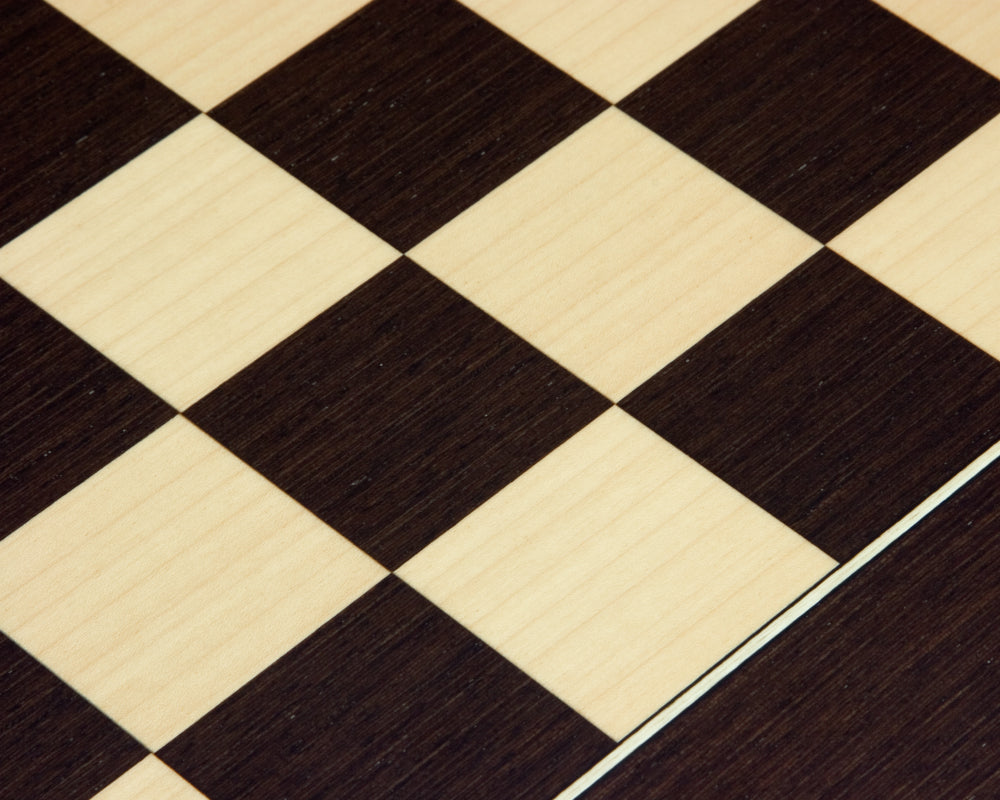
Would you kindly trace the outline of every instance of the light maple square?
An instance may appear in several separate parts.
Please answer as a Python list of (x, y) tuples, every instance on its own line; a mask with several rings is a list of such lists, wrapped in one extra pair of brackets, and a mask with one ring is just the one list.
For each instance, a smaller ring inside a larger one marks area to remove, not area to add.
[(997, 269), (1000, 242), (1000, 116), (989, 122), (831, 241), (829, 247), (996, 358), (1000, 358), (1000, 274)]
[(756, 0), (627, 0), (585, 0), (579, 3), (560, 0), (469, 0), (465, 4), (612, 102), (618, 101), (752, 5)]
[(0, 250), (0, 276), (181, 411), (395, 259), (395, 250), (206, 116), (192, 121)]
[(820, 244), (620, 111), (609, 109), (410, 251), (414, 259), (526, 339), (611, 398), (620, 399), (816, 251)]
[(161, 0), (52, 0), (51, 4), (202, 110), (210, 109), (363, 6), (365, 0)]
[(183, 418), (176, 417), (0, 543), (0, 628), (151, 750), (155, 751), (385, 576), (383, 568)]
[(605, 732), (619, 740), (836, 565), (832, 559), (621, 410), (612, 408), (400, 568), (397, 574)]

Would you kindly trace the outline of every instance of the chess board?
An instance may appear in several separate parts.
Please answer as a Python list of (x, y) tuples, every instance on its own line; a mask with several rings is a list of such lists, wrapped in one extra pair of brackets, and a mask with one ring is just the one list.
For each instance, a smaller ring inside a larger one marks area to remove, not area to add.
[(335, 800), (1000, 797), (1000, 633), (1000, 321), (1000, 5), (993, 0), (425, 0), (0, 0), (0, 800)]

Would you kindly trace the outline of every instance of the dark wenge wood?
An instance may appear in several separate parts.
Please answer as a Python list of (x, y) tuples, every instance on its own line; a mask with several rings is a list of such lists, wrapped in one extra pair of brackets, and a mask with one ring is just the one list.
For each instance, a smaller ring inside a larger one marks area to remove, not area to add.
[(0, 281), (0, 539), (6, 536), (175, 415), (175, 411), (146, 388), (4, 282)]
[(621, 108), (816, 238), (826, 242), (1000, 111), (1000, 81), (869, 0), (763, 0), (622, 101)]
[(147, 755), (146, 749), (7, 637), (0, 633), (0, 790), (0, 800), (88, 800)]
[(839, 561), (847, 560), (1000, 438), (1000, 363), (831, 251), (823, 249), (624, 399), (619, 405)]
[(394, 569), (611, 405), (609, 401), (408, 259), (401, 258), (186, 411), (187, 417), (388, 568)]
[(614, 742), (394, 576), (390, 576), (161, 750), (158, 756), (213, 800), (272, 800), (279, 797), (388, 800), (467, 800), (471, 797), (548, 800), (614, 746)]
[(114, 171), (198, 113), (193, 107), (88, 32), (41, 0), (6, 0), (0, 3), (0, 247)]
[(1000, 731), (995, 723), (1000, 694), (1000, 466), (994, 466), (830, 596), (782, 636), (675, 721), (585, 796), (585, 800), (629, 800), (749, 798), (760, 800), (819, 797), (830, 800), (865, 798), (990, 798), (1000, 796)]
[(609, 104), (459, 3), (449, 0), (414, 3), (409, 0), (376, 0), (216, 108), (210, 115), (401, 251), (410, 248), (593, 117)]

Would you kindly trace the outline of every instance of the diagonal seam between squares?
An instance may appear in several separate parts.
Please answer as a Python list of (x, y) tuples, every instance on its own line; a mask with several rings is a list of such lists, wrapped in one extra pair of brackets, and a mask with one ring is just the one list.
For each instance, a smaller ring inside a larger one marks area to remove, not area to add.
[(146, 748), (42, 664), (15, 640), (0, 631), (0, 672), (5, 678), (0, 684), (0, 706), (3, 710), (3, 723), (0, 727), (0, 747), (5, 755), (4, 766), (14, 765), (16, 770), (4, 770), (4, 793), (10, 797), (30, 797), (36, 800), (89, 800), (94, 791), (108, 785), (147, 754)]
[[(5, 11), (6, 23), (0, 27), (3, 45), (0, 49), (0, 116), (14, 129), (3, 139), (0, 166), (5, 174), (2, 193), (4, 210), (0, 246), (10, 241), (195, 116), (197, 110), (58, 11), (40, 0), (27, 0)], [(128, 98), (140, 113), (122, 114), (121, 97)]]
[(880, 5), (983, 69), (1000, 79), (1000, 49), (995, 45), (1000, 39), (1000, 23), (990, 2), (964, 2), (960, 14), (932, 0), (877, 0)]
[(174, 410), (6, 283), (0, 279), (0, 424), (4, 429), (0, 437), (0, 466), (3, 478), (0, 506), (0, 540), (173, 417)]
[[(470, 10), (452, 0), (441, 0), (417, 6), (396, 0), (376, 0), (210, 112), (217, 120), (400, 250), (404, 252), (606, 107), (606, 102)], [(421, 147), (407, 146), (423, 128), (434, 135)], [(477, 70), (475, 60), (503, 59), (493, 71)], [(464, 98), (476, 100), (463, 114), (449, 114)], [(419, 80), (424, 72), (441, 73), (439, 81)], [(433, 30), (437, 36), (418, 36), (419, 31)], [(396, 160), (386, 162), (386, 152), (396, 152)], [(362, 63), (370, 64), (359, 81), (359, 72)]]
[(91, 800), (139, 800), (139, 798), (155, 798), (155, 800), (209, 800), (154, 755), (150, 754), (101, 792), (94, 796)]
[[(120, 262), (132, 258), (143, 249), (180, 232), (187, 223), (198, 217), (198, 211), (175, 207), (164, 198), (152, 210), (164, 205), (170, 213), (169, 222), (150, 239), (138, 239), (129, 243), (130, 249), (115, 255), (116, 244), (113, 240), (88, 256), (90, 261), (103, 261), (106, 257), (115, 256), (109, 264), (93, 274), (73, 274), (76, 283), (59, 283), (63, 293), (52, 297), (55, 304), (63, 303), (90, 283), (111, 273)], [(123, 191), (121, 196), (106, 204), (80, 202), (61, 210), (61, 218), (70, 217), (77, 228), (101, 226), (102, 218), (114, 215), (116, 224), (127, 228), (121, 231), (122, 238), (136, 236), (149, 221), (135, 212), (133, 198)], [(226, 176), (226, 180), (234, 180), (233, 185), (218, 185), (218, 176), (207, 170), (198, 173), (188, 184), (189, 193), (198, 193), (209, 187), (211, 193), (206, 199), (209, 204), (218, 204), (232, 189), (251, 182), (263, 171), (258, 164), (257, 174), (236, 168), (247, 166), (252, 158), (251, 154), (234, 151), (230, 153), (215, 152), (212, 166), (219, 172), (236, 174)], [(218, 142), (207, 139), (186, 150), (170, 150), (171, 141), (165, 140), (151, 149), (163, 164), (150, 177), (143, 176), (142, 184), (147, 187), (165, 185), (182, 170), (185, 161), (192, 161), (213, 146), (218, 149)], [(52, 255), (62, 258), (70, 256), (73, 250), (73, 240), (62, 239), (57, 242), (59, 249), (54, 251), (45, 247), (48, 242), (40, 237), (23, 238), (11, 249), (19, 253), (28, 250), (24, 255), (38, 256), (45, 250)], [(112, 189), (121, 192), (121, 184), (127, 184), (126, 178), (118, 174), (101, 188), (101, 193), (112, 193)], [(130, 163), (130, 172), (137, 172), (146, 167), (152, 156)], [(172, 194), (177, 190), (177, 183), (167, 186)]]
[[(622, 397), (819, 249), (820, 244), (625, 114), (609, 108), (413, 249), (412, 257), (521, 336), (568, 367), (614, 400)], [(678, 302), (679, 283), (689, 298), (682, 309)], [(609, 203), (609, 196), (620, 196), (630, 202)], [(569, 320), (567, 310), (581, 309)], [(622, 171), (636, 178), (622, 180)]]
[[(403, 785), (410, 796), (464, 798), (489, 786), (489, 795), (524, 799), (550, 796), (564, 786), (579, 769), (610, 750), (611, 741), (402, 581), (390, 575), (160, 751), (159, 757), (214, 800), (286, 796), (290, 790), (333, 797), (395, 797)], [(254, 758), (241, 757), (248, 747), (254, 751)]]
[[(763, 0), (623, 100), (618, 106), (821, 241), (828, 241), (1000, 111), (1000, 81), (870, 0), (828, 0), (807, 6), (793, 0)], [(766, 60), (767, 53), (780, 50), (787, 58)]]
[[(1000, 116), (993, 119), (832, 241), (832, 249), (993, 356), (1000, 357), (1000, 340), (995, 326), (983, 324), (1000, 305), (1000, 284), (993, 278), (998, 233), (995, 228), (998, 186), (997, 176)], [(935, 201), (933, 209), (928, 206), (932, 197)]]
[[(211, 108), (282, 61), (364, 5), (364, 0), (258, 0), (254, 3), (220, 0), (201, 4), (175, 2), (152, 5), (147, 2), (89, 3), (84, 0), (52, 0), (52, 4), (202, 110)], [(189, 19), (177, 19), (185, 10)]]
[[(614, 0), (584, 5), (566, 0), (515, 4), (485, 0), (467, 0), (471, 8), (612, 102), (619, 101), (754, 2), (756, 0), (713, 0), (702, 2), (695, 8), (666, 3), (619, 3)], [(548, 8), (547, 16), (537, 16), (532, 26), (523, 17), (526, 5), (533, 9)]]
[(609, 401), (405, 257), (385, 269), (185, 412), (188, 417), (229, 449), (390, 569), (397, 566), (610, 405)]
[[(398, 575), (613, 738), (621, 738), (831, 568), (833, 560), (621, 410), (612, 408), (532, 467), (398, 569)], [(579, 487), (572, 511), (546, 505), (547, 491), (563, 496), (562, 477), (577, 470), (581, 460), (598, 486)], [(700, 503), (707, 516), (690, 514), (689, 498), (701, 488), (712, 501)], [(712, 624), (694, 632), (693, 619), (708, 618), (713, 615)], [(741, 525), (719, 523), (730, 514), (739, 516)], [(639, 490), (652, 498), (647, 504), (634, 502)], [(624, 572), (616, 563), (635, 562)], [(533, 520), (525, 510), (540, 509)], [(568, 581), (580, 589), (567, 591)]]
[[(990, 446), (1000, 425), (1000, 407), (992, 392), (1000, 377), (1000, 363), (830, 250), (822, 250), (619, 403), (622, 408), (712, 470), (723, 479), (843, 563), (947, 478)], [(836, 320), (827, 333), (816, 325), (823, 318)], [(746, 393), (747, 380), (756, 392)]]
[[(609, 526), (621, 522), (658, 496), (685, 471), (686, 465), (681, 464), (674, 470), (662, 475), (660, 483), (605, 522)], [(531, 575), (519, 578), (519, 582), (507, 581), (511, 591), (510, 597), (495, 608), (479, 616), (470, 616), (466, 618), (469, 623), (479, 626), (487, 623), (487, 616), (502, 616), (505, 609), (531, 581)], [(460, 595), (473, 592), (475, 585), (488, 575), (491, 566), (487, 563), (477, 572), (468, 576), (461, 585), (450, 587), (449, 596)], [(625, 553), (619, 553), (609, 562), (591, 566), (588, 572), (582, 574), (578, 581), (566, 594), (571, 594), (585, 585), (608, 566), (625, 557)], [(694, 496), (690, 496), (674, 513), (680, 514), (698, 506), (700, 500), (717, 491), (717, 487), (709, 485)], [(534, 617), (528, 619), (526, 624), (535, 623), (554, 610), (564, 599), (560, 596), (553, 596), (548, 606), (543, 607), (536, 602), (531, 603), (536, 612)], [(581, 548), (588, 544), (597, 543), (603, 531), (598, 529), (583, 537), (570, 553), (564, 555), (561, 563), (568, 563), (571, 556), (578, 556)], [(651, 521), (643, 528), (639, 526), (640, 533), (633, 546), (640, 546), (661, 532), (660, 522)], [(533, 512), (530, 507), (504, 527), (516, 531), (530, 516)], [(566, 504), (558, 506), (548, 502), (547, 509), (550, 517), (560, 518), (568, 509)], [(667, 553), (657, 566), (661, 566), (671, 559), (684, 554), (694, 543), (683, 545), (681, 550)], [(566, 479), (567, 483), (580, 480), (593, 466), (585, 463), (578, 472)], [(717, 527), (733, 517), (744, 512), (739, 508), (726, 513), (723, 518), (713, 521), (713, 527)], [(639, 454), (622, 470), (625, 471), (645, 460), (646, 454)], [(565, 486), (556, 487), (549, 483), (544, 486), (554, 493), (558, 487), (560, 494)], [(440, 578), (444, 571), (440, 565), (432, 573)], [(424, 582), (429, 577), (425, 568), (420, 577)], [(538, 657), (540, 653), (534, 653), (532, 657)], [(441, 562), (440, 554), (435, 561)], [(569, 638), (572, 632), (562, 638)]]
[[(526, 507), (521, 513), (505, 522), (505, 528), (510, 531), (528, 531), (527, 523), (536, 512), (526, 500), (526, 496), (534, 498), (536, 493), (550, 492), (559, 498), (558, 504), (549, 502), (544, 512), (550, 517), (561, 518), (571, 507), (575, 498), (578, 503), (585, 486), (594, 489), (592, 481), (584, 482), (593, 466), (584, 461), (580, 467), (566, 475), (560, 475), (558, 482), (552, 481), (532, 484), (529, 488), (534, 491), (530, 493), (522, 488), (520, 498)], [(460, 595), (470, 591), (489, 573), (490, 563), (484, 563), (479, 570), (467, 575), (461, 584), (451, 587), (451, 594)], [(425, 580), (430, 576), (441, 577), (455, 561), (454, 557), (446, 558), (452, 554), (441, 553), (434, 559), (435, 569), (431, 571), (425, 568), (421, 577)], [(510, 579), (511, 599), (515, 598), (532, 578), (524, 570), (515, 581)], [(607, 449), (594, 460), (605, 460), (618, 444), (609, 438)], [(499, 609), (494, 609), (468, 619), (477, 625), (483, 622), (487, 614), (496, 614)], [(674, 478), (684, 469), (681, 465), (676, 470), (663, 476), (662, 486)], [(596, 541), (601, 531), (595, 531), (581, 541), (579, 547), (590, 541)], [(552, 609), (533, 604), (540, 617)], [(407, 569), (405, 565), (395, 572), (405, 579)], [(625, 509), (612, 522), (623, 517), (631, 509)], [(645, 499), (654, 495), (659, 487), (648, 492)], [(527, 538), (527, 533), (512, 534), (521, 539)], [(482, 556), (489, 554), (485, 547), (479, 551)], [(638, 454), (633, 462), (638, 464), (641, 458)], [(560, 601), (556, 598), (552, 605)]]
[[(209, 118), (201, 115), (0, 251), (0, 274), (180, 409), (186, 408), (394, 259), (397, 252)], [(47, 244), (58, 240), (63, 257), (50, 259)], [(124, 202), (132, 206), (123, 214), (119, 212)], [(162, 199), (154, 189), (167, 188)]]
[[(0, 623), (97, 706), (153, 749), (183, 729), (386, 575), (383, 569), (179, 416), (0, 543), (0, 584), (7, 590), (0, 599)], [(237, 484), (234, 491), (205, 490), (201, 480), (222, 471)], [(66, 581), (73, 587), (48, 610), (40, 610), (34, 596), (48, 597), (53, 586)], [(108, 521), (108, 495), (127, 511), (117, 526)], [(72, 559), (57, 562), (66, 547), (78, 548)], [(148, 502), (140, 503), (152, 484), (159, 489)], [(187, 669), (192, 659), (203, 664), (199, 670)], [(136, 620), (150, 621), (136, 631)]]

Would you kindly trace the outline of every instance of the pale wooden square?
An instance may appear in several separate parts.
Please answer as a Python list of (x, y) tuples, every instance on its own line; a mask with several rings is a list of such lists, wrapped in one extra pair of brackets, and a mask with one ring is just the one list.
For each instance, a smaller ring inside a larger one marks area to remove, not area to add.
[(0, 543), (0, 628), (153, 751), (159, 748), (381, 579), (386, 570), (184, 419), (176, 417)]
[(413, 259), (612, 399), (620, 399), (820, 248), (820, 244), (620, 111), (609, 109), (412, 250)]
[(754, 4), (754, 0), (575, 0), (467, 0), (466, 5), (612, 102), (618, 101)]
[(176, 407), (184, 409), (328, 307), (398, 256), (395, 250), (207, 117), (200, 116), (0, 250), (1, 276)]
[(142, 761), (92, 798), (92, 800), (206, 800), (205, 796), (188, 783), (153, 755), (149, 755)]
[(1000, 4), (995, 0), (876, 0), (880, 5), (897, 15), (1000, 79)]
[(832, 559), (622, 411), (614, 407), (405, 564), (397, 574), (612, 737), (621, 738), (836, 565)]
[(203, 111), (212, 108), (360, 8), (367, 0), (183, 0), (54, 0), (50, 3)]
[(1000, 194), (1000, 116), (985, 125), (829, 243), (831, 248), (995, 357), (1000, 358)]

